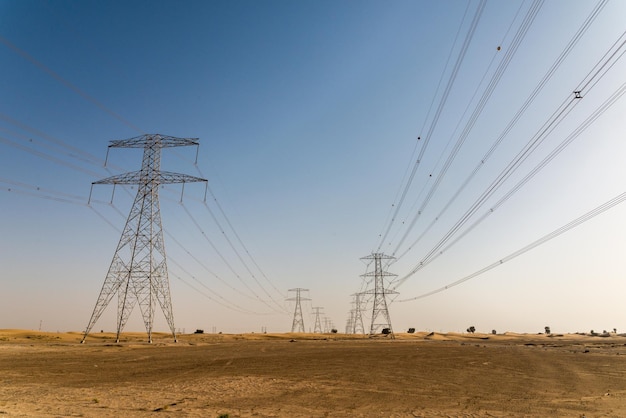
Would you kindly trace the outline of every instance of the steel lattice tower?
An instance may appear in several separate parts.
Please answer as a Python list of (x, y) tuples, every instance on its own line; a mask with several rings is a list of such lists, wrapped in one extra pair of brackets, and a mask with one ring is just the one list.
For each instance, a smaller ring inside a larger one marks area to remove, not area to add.
[(346, 323), (346, 328), (345, 333), (348, 334), (352, 334), (354, 328), (353, 324), (355, 315), (355, 309), (350, 309), (348, 317)]
[(384, 271), (382, 267), (382, 260), (390, 260), (395, 258), (381, 253), (372, 253), (371, 255), (361, 258), (364, 260), (374, 260), (374, 271), (363, 274), (362, 277), (374, 277), (374, 289), (363, 292), (361, 293), (373, 295), (373, 304), (370, 331), (370, 336), (376, 334), (379, 329), (388, 328), (391, 338), (394, 338), (393, 330), (387, 304), (387, 295), (396, 294), (398, 293), (385, 287), (385, 277), (395, 277), (397, 275)]
[(356, 293), (352, 295), (354, 298), (354, 307), (355, 305), (354, 313), (354, 317), (352, 323), (352, 333), (355, 334), (359, 333), (361, 334), (365, 334), (365, 330), (363, 322), (362, 313), (362, 304), (361, 293)]
[(320, 317), (321, 309), (323, 309), (323, 307), (312, 307), (313, 310), (315, 315), (315, 320), (313, 333), (322, 333), (322, 330)]
[(156, 303), (160, 306), (175, 341), (177, 341), (172, 308), (158, 193), (161, 184), (181, 183), (194, 182), (206, 182), (207, 180), (189, 175), (160, 171), (161, 149), (172, 147), (198, 145), (198, 138), (179, 138), (155, 134), (147, 134), (130, 139), (110, 141), (109, 148), (143, 148), (143, 157), (141, 170), (117, 175), (92, 183), (92, 187), (97, 184), (130, 185), (138, 185), (138, 190), (96, 304), (81, 342), (83, 342), (113, 297), (117, 294), (118, 298), (117, 323), (117, 341), (135, 305), (139, 305), (148, 336), (148, 341), (152, 343), (152, 329)]
[(287, 290), (291, 292), (296, 292), (296, 296), (293, 298), (288, 298), (287, 301), (296, 301), (293, 320), (292, 324), (292, 328), (291, 333), (300, 332), (304, 333), (305, 331), (303, 316), (302, 314), (301, 301), (306, 300), (311, 300), (308, 298), (303, 298), (301, 295), (302, 292), (308, 291), (308, 289), (297, 288)]

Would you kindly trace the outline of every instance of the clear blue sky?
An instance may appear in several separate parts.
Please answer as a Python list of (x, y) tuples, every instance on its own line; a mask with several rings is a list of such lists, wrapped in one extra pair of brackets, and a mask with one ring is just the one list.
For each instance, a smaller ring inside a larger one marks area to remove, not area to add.
[[(293, 305), (284, 301), (290, 288), (310, 288), (305, 310), (317, 305), (343, 332), (353, 293), (360, 290), (366, 265), (358, 259), (377, 249), (384, 231), (428, 132), (429, 141), (405, 199), (379, 251), (404, 255), (388, 269), (403, 278), (430, 251), (588, 75), (626, 28), (626, 3), (614, 1), (605, 6), (479, 172), (424, 237), (406, 252), (451, 198), (524, 103), (597, 4), (587, 1), (546, 1), (536, 15), (446, 173), (411, 230), (407, 229), (502, 61), (513, 48), (513, 41), (532, 2), (487, 2), (452, 83), (450, 76), (480, 2), (448, 1), (236, 1), (0, 1), (0, 328), (82, 331), (86, 327), (136, 191), (117, 189), (111, 206), (111, 186), (95, 186), (91, 208), (86, 205), (92, 181), (140, 167), (141, 152), (114, 148), (104, 169), (108, 141), (152, 133), (201, 138), (197, 168), (194, 149), (164, 150), (162, 169), (206, 177), (244, 249), (211, 197), (207, 202), (220, 227), (203, 204), (204, 186), (187, 184), (182, 207), (179, 186), (167, 186), (160, 192), (176, 328), (230, 331), (290, 331)], [(519, 191), (437, 259), (402, 283), (390, 311), (395, 329), (461, 331), (473, 324), (480, 331), (540, 332), (548, 324), (555, 333), (624, 328), (626, 204), (619, 205), (543, 245), (461, 285), (421, 300), (401, 302), (458, 280), (510, 254), (626, 191), (624, 98), (619, 99)], [(537, 149), (474, 215), (483, 214), (626, 82), (626, 59), (619, 59), (598, 76)], [(96, 324), (96, 329), (115, 329), (114, 303)], [(132, 316), (126, 330), (144, 330), (138, 309)], [(289, 312), (277, 314), (268, 295)], [(159, 311), (155, 330), (167, 330)], [(222, 228), (246, 264), (242, 263), (225, 238)], [(307, 313), (305, 328), (314, 326)], [(441, 100), (449, 82), (448, 99)]]

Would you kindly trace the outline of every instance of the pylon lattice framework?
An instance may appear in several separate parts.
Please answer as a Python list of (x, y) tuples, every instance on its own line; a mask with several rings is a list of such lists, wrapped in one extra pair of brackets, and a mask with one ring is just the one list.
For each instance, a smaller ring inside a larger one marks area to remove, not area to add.
[(302, 298), (302, 292), (306, 292), (310, 289), (296, 288), (287, 290), (290, 292), (296, 292), (296, 297), (285, 299), (288, 301), (296, 301), (293, 319), (291, 333), (298, 332), (304, 333), (305, 329), (303, 317), (302, 312), (301, 301), (310, 300), (309, 298)]
[(351, 333), (356, 334), (365, 334), (365, 330), (363, 322), (362, 311), (362, 304), (361, 293), (356, 293), (352, 295), (354, 298), (354, 314), (352, 322), (352, 326)]
[(322, 333), (321, 321), (320, 317), (321, 311), (324, 307), (312, 307), (314, 315), (315, 315), (315, 319), (313, 332), (316, 333)]
[(373, 303), (370, 330), (370, 335), (376, 334), (378, 330), (387, 328), (391, 338), (394, 338), (393, 330), (389, 313), (387, 301), (387, 295), (397, 294), (398, 292), (385, 288), (385, 277), (395, 277), (397, 275), (384, 271), (382, 267), (382, 260), (391, 260), (395, 258), (381, 253), (372, 253), (371, 255), (361, 258), (364, 260), (374, 260), (374, 270), (364, 274), (360, 277), (374, 277), (374, 288), (360, 293), (363, 294), (373, 294)]
[(155, 134), (147, 134), (135, 138), (111, 141), (108, 148), (143, 148), (142, 168), (138, 171), (125, 173), (94, 182), (92, 186), (98, 184), (138, 185), (138, 190), (96, 304), (81, 342), (83, 342), (116, 293), (118, 297), (117, 322), (117, 341), (135, 305), (139, 305), (148, 336), (148, 341), (152, 343), (152, 330), (156, 304), (159, 303), (175, 341), (177, 340), (174, 324), (159, 201), (158, 191), (160, 184), (182, 183), (195, 182), (207, 182), (207, 180), (189, 175), (160, 171), (161, 149), (172, 147), (198, 145), (198, 138), (179, 138)]
[(348, 319), (347, 317), (346, 324), (345, 333), (348, 334), (353, 334), (353, 325), (355, 313), (355, 309), (351, 309), (348, 314)]

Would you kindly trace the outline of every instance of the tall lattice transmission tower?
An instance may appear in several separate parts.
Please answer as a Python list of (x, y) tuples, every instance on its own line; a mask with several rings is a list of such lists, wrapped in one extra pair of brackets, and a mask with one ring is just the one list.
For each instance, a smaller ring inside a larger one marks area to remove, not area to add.
[(348, 319), (347, 317), (346, 324), (345, 333), (348, 334), (353, 334), (354, 325), (353, 327), (353, 325), (355, 313), (355, 309), (351, 309), (348, 314)]
[(297, 288), (287, 290), (290, 292), (295, 292), (295, 297), (285, 299), (288, 301), (295, 301), (295, 307), (293, 319), (291, 333), (300, 332), (304, 333), (305, 331), (304, 321), (303, 319), (301, 303), (303, 301), (309, 300), (311, 299), (302, 297), (302, 292), (308, 292), (309, 289)]
[(313, 311), (314, 316), (315, 314), (315, 319), (313, 332), (316, 333), (322, 333), (321, 319), (320, 317), (321, 311), (324, 307), (312, 307)]
[(363, 301), (361, 297), (363, 295), (360, 293), (356, 293), (352, 295), (354, 298), (354, 314), (352, 322), (352, 328), (351, 333), (356, 334), (365, 334), (365, 331), (362, 314), (362, 303)]
[(385, 287), (385, 277), (395, 277), (397, 275), (384, 271), (382, 265), (382, 260), (391, 260), (395, 258), (381, 253), (373, 253), (370, 255), (362, 258), (362, 260), (374, 260), (374, 270), (364, 274), (360, 277), (374, 277), (374, 288), (361, 293), (373, 295), (373, 302), (370, 331), (370, 336), (375, 334), (380, 330), (384, 330), (394, 338), (393, 330), (389, 313), (387, 299), (388, 295), (399, 293)]
[(117, 318), (117, 341), (135, 305), (139, 305), (148, 337), (148, 341), (152, 343), (152, 332), (155, 309), (158, 304), (162, 310), (175, 341), (177, 340), (173, 316), (158, 193), (161, 184), (181, 183), (202, 182), (208, 180), (188, 175), (170, 172), (160, 171), (161, 153), (162, 148), (185, 146), (198, 146), (198, 138), (179, 138), (155, 134), (146, 134), (131, 139), (110, 141), (109, 148), (143, 148), (143, 157), (141, 170), (113, 176), (92, 183), (92, 187), (97, 184), (130, 185), (138, 185), (138, 190), (94, 309), (81, 342), (84, 343), (87, 336), (113, 297), (117, 294), (118, 299)]

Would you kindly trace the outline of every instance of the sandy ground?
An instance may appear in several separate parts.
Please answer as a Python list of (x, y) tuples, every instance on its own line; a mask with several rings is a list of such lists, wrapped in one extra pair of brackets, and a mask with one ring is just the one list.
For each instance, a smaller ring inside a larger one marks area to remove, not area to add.
[(119, 345), (111, 334), (96, 334), (81, 346), (79, 333), (48, 333), (0, 329), (0, 416), (73, 416), (96, 417), (140, 416), (239, 417), (524, 417), (626, 417), (626, 336), (597, 337), (577, 335), (517, 335), (403, 334), (392, 340), (383, 337), (369, 338), (340, 335), (283, 334), (209, 335), (184, 335), (175, 344), (168, 335), (158, 334), (152, 344), (147, 344), (143, 334), (125, 334)]

